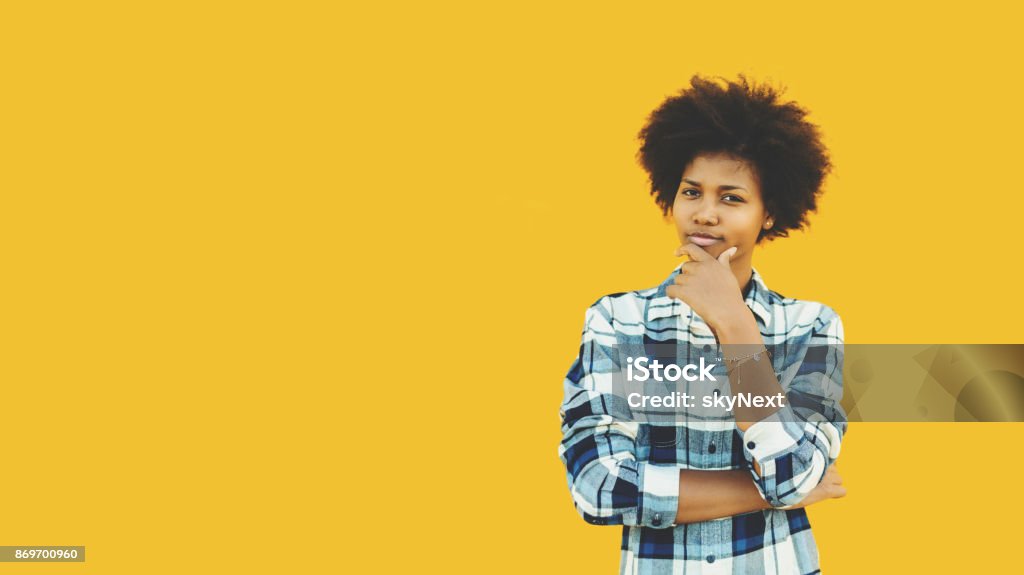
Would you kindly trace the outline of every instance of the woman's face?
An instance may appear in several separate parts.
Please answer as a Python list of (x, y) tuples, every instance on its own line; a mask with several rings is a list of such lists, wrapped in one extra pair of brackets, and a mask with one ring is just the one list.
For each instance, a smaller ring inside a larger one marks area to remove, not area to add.
[[(695, 243), (716, 258), (728, 248), (735, 246), (739, 249), (730, 261), (736, 263), (749, 262), (760, 231), (773, 223), (763, 204), (758, 177), (753, 167), (734, 157), (720, 153), (699, 155), (684, 169), (681, 182), (675, 198), (672, 210), (680, 241), (684, 244)], [(703, 239), (700, 234), (711, 236)]]

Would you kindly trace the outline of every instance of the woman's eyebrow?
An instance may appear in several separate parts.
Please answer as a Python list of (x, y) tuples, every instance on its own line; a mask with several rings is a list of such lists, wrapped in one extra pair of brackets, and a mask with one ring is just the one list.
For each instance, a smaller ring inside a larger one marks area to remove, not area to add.
[[(745, 187), (733, 185), (721, 185), (717, 188), (722, 191), (740, 190), (747, 191)], [(702, 184), (700, 182), (686, 178), (683, 178), (683, 182), (684, 181), (694, 186), (698, 187), (702, 187)]]

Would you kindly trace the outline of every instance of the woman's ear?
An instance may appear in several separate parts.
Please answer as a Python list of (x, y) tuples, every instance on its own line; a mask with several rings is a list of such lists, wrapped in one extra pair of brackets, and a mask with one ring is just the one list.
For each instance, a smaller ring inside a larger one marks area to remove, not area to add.
[(765, 230), (769, 229), (774, 225), (774, 221), (772, 217), (768, 216), (765, 221), (764, 225), (763, 226)]

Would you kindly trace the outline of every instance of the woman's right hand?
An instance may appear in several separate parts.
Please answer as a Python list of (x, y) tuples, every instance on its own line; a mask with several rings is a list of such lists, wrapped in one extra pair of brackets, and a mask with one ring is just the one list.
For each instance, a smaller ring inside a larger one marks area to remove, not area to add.
[(846, 495), (846, 490), (842, 485), (842, 479), (833, 463), (828, 467), (822, 480), (803, 500), (796, 504), (787, 508), (802, 508), (827, 499), (836, 498), (840, 498)]

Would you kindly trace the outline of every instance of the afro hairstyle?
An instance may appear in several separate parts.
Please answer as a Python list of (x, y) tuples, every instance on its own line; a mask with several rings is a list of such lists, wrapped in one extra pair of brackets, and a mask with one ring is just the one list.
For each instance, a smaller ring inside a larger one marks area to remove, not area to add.
[(668, 98), (650, 114), (638, 136), (641, 142), (637, 160), (649, 176), (651, 194), (666, 217), (670, 214), (685, 169), (698, 155), (723, 153), (745, 161), (753, 168), (758, 177), (766, 210), (774, 220), (773, 227), (760, 233), (756, 242), (788, 236), (788, 231), (805, 227), (809, 212), (815, 212), (823, 181), (833, 167), (817, 126), (806, 121), (807, 111), (795, 103), (780, 101), (781, 92), (768, 85), (749, 82), (742, 74), (735, 82), (722, 79), (713, 80), (696, 75), (691, 78), (689, 87)]

